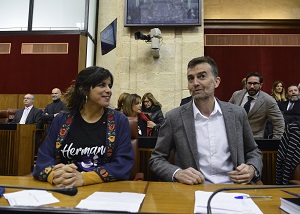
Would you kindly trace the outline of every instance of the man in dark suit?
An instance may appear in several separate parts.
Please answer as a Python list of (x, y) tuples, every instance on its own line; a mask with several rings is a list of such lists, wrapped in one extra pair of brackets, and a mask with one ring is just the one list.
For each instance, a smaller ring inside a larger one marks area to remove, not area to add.
[(269, 95), (261, 90), (263, 82), (263, 78), (260, 74), (256, 72), (251, 72), (246, 77), (246, 89), (234, 92), (232, 96), (229, 101), (234, 104), (244, 107), (254, 136), (256, 138), (263, 138), (267, 121), (269, 119), (273, 126), (273, 138), (280, 139), (284, 131), (284, 120), (279, 108), (274, 98)]
[(42, 128), (42, 119), (41, 121), (42, 110), (39, 109), (34, 107), (33, 105), (34, 101), (34, 95), (30, 94), (26, 94), (23, 99), (23, 100), (25, 107), (16, 111), (16, 113), (11, 123), (28, 124), (36, 124), (36, 126), (38, 129)]
[(287, 99), (289, 100), (282, 102), (278, 103), (279, 107), (282, 112), (283, 113), (286, 124), (289, 124), (295, 121), (300, 121), (300, 102), (299, 98), (300, 98), (299, 90), (297, 86), (298, 85), (290, 85), (287, 90)]
[(47, 128), (46, 132), (47, 134), (54, 118), (62, 111), (63, 111), (67, 110), (66, 105), (60, 98), (62, 94), (60, 89), (58, 88), (54, 88), (51, 93), (51, 95), (53, 102), (47, 105), (42, 114), (42, 120), (47, 124)]
[[(250, 126), (248, 122), (246, 113), (242, 107), (225, 102), (219, 101), (214, 95), (215, 88), (219, 86), (221, 80), (218, 74), (218, 69), (214, 60), (209, 57), (199, 57), (189, 61), (187, 71), (188, 87), (193, 101), (167, 112), (165, 121), (160, 130), (155, 148), (152, 153), (149, 163), (152, 171), (164, 181), (177, 181), (186, 184), (215, 183), (246, 183), (255, 182), (260, 179), (262, 168), (262, 154), (254, 140)], [(168, 162), (169, 157), (172, 150), (174, 151), (174, 164)]]

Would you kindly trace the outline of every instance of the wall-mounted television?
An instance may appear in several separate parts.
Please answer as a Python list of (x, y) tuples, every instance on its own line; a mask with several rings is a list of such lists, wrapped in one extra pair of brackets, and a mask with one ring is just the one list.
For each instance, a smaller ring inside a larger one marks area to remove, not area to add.
[(116, 48), (116, 42), (117, 24), (117, 19), (115, 19), (112, 23), (107, 26), (100, 34), (101, 46), (102, 55), (104, 55), (106, 54), (115, 48)]
[(187, 26), (200, 26), (202, 21), (201, 10), (202, 12), (202, 0), (124, 0), (125, 21), (124, 25), (125, 27), (136, 26), (178, 26), (182, 27)]

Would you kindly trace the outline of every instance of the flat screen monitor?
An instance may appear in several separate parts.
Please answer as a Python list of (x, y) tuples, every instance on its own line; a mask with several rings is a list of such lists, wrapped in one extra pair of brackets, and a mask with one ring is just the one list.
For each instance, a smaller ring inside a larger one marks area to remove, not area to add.
[(178, 26), (182, 27), (189, 26), (200, 26), (202, 21), (201, 13), (202, 9), (201, 10), (202, 0), (125, 0), (124, 5), (125, 16), (124, 20), (125, 20), (124, 27), (137, 26), (157, 26), (155, 27), (164, 26)]
[(117, 23), (117, 19), (115, 19), (112, 23), (107, 26), (100, 34), (101, 43), (101, 47), (102, 55), (104, 55), (106, 54), (115, 48), (116, 48), (116, 41)]

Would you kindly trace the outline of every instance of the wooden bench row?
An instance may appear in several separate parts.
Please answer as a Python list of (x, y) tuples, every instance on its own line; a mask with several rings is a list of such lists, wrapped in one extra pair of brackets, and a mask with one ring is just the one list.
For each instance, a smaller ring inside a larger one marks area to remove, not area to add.
[[(26, 94), (0, 94), (0, 109), (6, 110), (11, 109), (19, 109), (24, 107), (23, 99)], [(47, 104), (51, 103), (52, 101), (51, 95), (49, 94), (32, 94), (35, 96), (34, 105), (37, 108), (45, 108)]]

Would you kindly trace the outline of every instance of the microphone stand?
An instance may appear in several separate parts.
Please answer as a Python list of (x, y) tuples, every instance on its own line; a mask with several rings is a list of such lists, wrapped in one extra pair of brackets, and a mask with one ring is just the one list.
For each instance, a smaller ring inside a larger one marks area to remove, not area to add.
[(77, 187), (71, 187), (55, 188), (38, 188), (34, 187), (18, 186), (4, 185), (0, 184), (0, 187), (8, 188), (21, 189), (38, 190), (43, 190), (56, 192), (67, 195), (71, 196), (75, 196), (76, 195), (78, 191)]
[(256, 185), (251, 186), (253, 187), (245, 187), (227, 188), (221, 188), (213, 192), (209, 198), (207, 204), (207, 214), (212, 214), (211, 210), (211, 206), (210, 206), (212, 198), (218, 193), (223, 191), (240, 190), (258, 189), (271, 189), (288, 188), (300, 188), (300, 185), (282, 185), (264, 186), (259, 186), (255, 187)]

